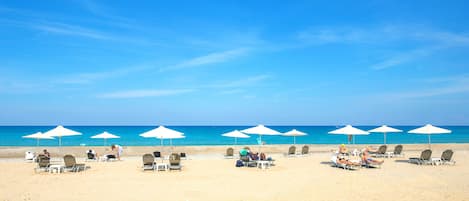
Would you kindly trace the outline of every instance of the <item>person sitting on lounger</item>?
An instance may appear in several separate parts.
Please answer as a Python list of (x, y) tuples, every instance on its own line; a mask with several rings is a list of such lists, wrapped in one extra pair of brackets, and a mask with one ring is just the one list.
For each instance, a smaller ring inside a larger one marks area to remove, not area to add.
[(48, 149), (44, 149), (43, 151), (43, 155), (48, 159), (50, 159), (50, 153), (46, 150)]
[(363, 151), (362, 156), (362, 162), (366, 163), (375, 164), (382, 165), (380, 164), (384, 163), (384, 160), (380, 160), (372, 158), (369, 153), (369, 148), (365, 148)]
[(246, 147), (242, 149), (239, 151), (240, 156), (245, 156), (249, 155), (250, 151), (248, 147), (247, 149)]
[(248, 154), (250, 159), (253, 160), (259, 160), (259, 154), (257, 153), (249, 152), (249, 154)]
[(98, 154), (93, 150), (91, 149), (87, 151), (87, 155), (88, 159), (96, 159), (94, 160), (98, 159)]

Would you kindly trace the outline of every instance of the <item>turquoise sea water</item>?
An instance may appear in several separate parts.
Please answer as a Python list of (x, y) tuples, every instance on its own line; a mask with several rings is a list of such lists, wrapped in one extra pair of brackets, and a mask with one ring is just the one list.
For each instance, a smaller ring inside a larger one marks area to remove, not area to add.
[[(90, 137), (105, 131), (121, 136), (119, 139), (108, 139), (107, 145), (114, 143), (126, 146), (146, 146), (159, 145), (160, 141), (157, 139), (140, 137), (139, 134), (157, 127), (155, 126), (64, 126), (66, 127), (81, 132), (83, 135), (76, 136), (62, 137), (62, 146), (78, 146), (82, 145), (93, 146), (103, 146), (103, 139), (91, 139)], [(183, 132), (187, 138), (173, 140), (173, 145), (179, 146), (186, 145), (225, 145), (234, 144), (234, 139), (221, 136), (221, 134), (236, 129), (242, 130), (251, 126), (168, 126), (168, 128), (174, 129)], [(347, 143), (347, 136), (326, 134), (328, 132), (337, 128), (336, 126), (268, 126), (281, 132), (285, 132), (294, 128), (307, 133), (309, 135), (296, 138), (297, 144), (334, 144)], [(0, 126), (0, 146), (36, 146), (36, 139), (25, 139), (20, 136), (34, 133), (39, 131), (44, 132), (55, 127), (55, 126)], [(452, 130), (452, 134), (440, 134), (431, 136), (432, 143), (469, 143), (469, 126), (439, 126)], [(402, 143), (427, 143), (427, 135), (410, 134), (406, 131), (419, 127), (417, 126), (393, 126), (406, 132), (387, 134), (387, 144)], [(355, 144), (383, 144), (383, 134), (379, 133), (373, 133), (365, 136), (355, 136)], [(262, 139), (267, 144), (293, 144), (293, 138), (281, 136), (263, 136)], [(238, 144), (257, 144), (258, 135), (252, 135), (252, 138), (242, 139), (238, 139)], [(59, 140), (41, 140), (39, 145), (48, 146), (56, 146)], [(378, 126), (356, 126), (361, 129), (368, 130)], [(169, 144), (169, 140), (165, 140), (165, 144)]]

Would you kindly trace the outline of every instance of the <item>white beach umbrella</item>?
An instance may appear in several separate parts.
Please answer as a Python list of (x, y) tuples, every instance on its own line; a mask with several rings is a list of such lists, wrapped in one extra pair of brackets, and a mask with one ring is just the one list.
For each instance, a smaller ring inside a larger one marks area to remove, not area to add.
[(64, 128), (63, 126), (59, 125), (59, 126), (44, 133), (44, 135), (46, 135), (52, 137), (58, 137), (59, 139), (59, 147), (61, 147), (61, 138), (64, 136), (68, 136), (81, 135), (81, 133), (76, 131), (74, 131), (70, 129)]
[(425, 126), (408, 131), (408, 133), (419, 134), (427, 134), (428, 136), (428, 142), (430, 149), (431, 147), (431, 139), (430, 135), (435, 134), (446, 134), (451, 133), (451, 130), (446, 129), (437, 127), (430, 124), (425, 125)]
[(156, 138), (160, 139), (161, 143), (161, 147), (163, 144), (163, 139), (172, 139), (185, 138), (184, 133), (171, 129), (167, 128), (163, 126), (159, 126), (159, 127), (143, 133), (139, 135), (142, 137), (149, 138)]
[(307, 135), (306, 133), (299, 131), (295, 129), (291, 130), (281, 135), (284, 136), (293, 136), (294, 142), (295, 145), (296, 143), (296, 136), (303, 136)]
[(237, 144), (237, 138), (249, 138), (250, 136), (243, 133), (237, 130), (232, 131), (227, 133), (222, 134), (222, 136), (229, 137), (231, 137), (235, 139), (235, 144)]
[[(345, 125), (347, 126), (331, 131), (327, 133), (332, 134), (341, 134), (350, 136), (361, 135), (368, 135), (369, 133), (369, 132), (356, 128), (350, 125)], [(355, 143), (354, 141), (354, 137), (353, 139), (353, 143)]]
[(36, 132), (36, 133), (24, 136), (21, 137), (23, 138), (27, 138), (36, 139), (36, 146), (39, 146), (39, 140), (42, 139), (54, 139), (53, 137), (45, 135), (44, 134), (40, 132)]
[(281, 133), (277, 131), (264, 126), (265, 125), (259, 125), (257, 126), (242, 130), (241, 132), (243, 133), (250, 134), (258, 134), (260, 138), (261, 142), (262, 140), (262, 135), (281, 135)]
[(368, 131), (368, 132), (372, 132), (383, 133), (384, 137), (384, 144), (386, 144), (386, 133), (391, 133), (402, 132), (402, 130), (397, 129), (390, 127), (389, 127), (386, 125), (382, 125), (382, 126)]
[(104, 146), (106, 146), (106, 141), (107, 139), (111, 139), (120, 138), (119, 136), (109, 133), (106, 131), (103, 132), (103, 133), (92, 136), (91, 138), (96, 139), (103, 139), (104, 141)]

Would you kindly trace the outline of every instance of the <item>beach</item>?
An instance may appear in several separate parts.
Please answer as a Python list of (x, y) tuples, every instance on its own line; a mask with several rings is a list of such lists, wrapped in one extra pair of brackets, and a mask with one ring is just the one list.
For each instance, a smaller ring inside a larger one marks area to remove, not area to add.
[[(234, 200), (388, 200), (469, 200), (469, 183), (467, 179), (469, 175), (469, 144), (432, 144), (433, 157), (439, 157), (444, 149), (449, 148), (455, 150), (454, 159), (457, 165), (423, 166), (407, 163), (407, 157), (417, 157), (428, 145), (421, 144), (417, 145), (404, 145), (405, 158), (388, 158), (380, 169), (362, 168), (354, 172), (330, 166), (331, 151), (336, 149), (336, 145), (310, 145), (312, 153), (308, 156), (296, 157), (284, 157), (288, 145), (271, 145), (262, 147), (261, 150), (276, 159), (276, 165), (264, 170), (259, 168), (235, 167), (235, 159), (223, 159), (224, 150), (229, 146), (199, 146), (173, 147), (174, 152), (187, 152), (188, 160), (182, 160), (183, 171), (142, 171), (142, 154), (161, 147), (125, 147), (123, 160), (114, 162), (85, 162), (91, 169), (77, 173), (67, 172), (62, 174), (34, 173), (35, 164), (23, 160), (25, 147), (0, 147), (0, 200), (37, 200), (41, 201), (70, 200)], [(71, 153), (77, 156), (79, 162), (84, 162), (84, 153), (88, 147), (62, 147), (60, 151), (64, 153)], [(48, 148), (54, 156), (56, 148)], [(254, 151), (259, 147), (251, 146)], [(354, 145), (358, 148), (366, 145)], [(389, 144), (390, 150), (395, 146)]]

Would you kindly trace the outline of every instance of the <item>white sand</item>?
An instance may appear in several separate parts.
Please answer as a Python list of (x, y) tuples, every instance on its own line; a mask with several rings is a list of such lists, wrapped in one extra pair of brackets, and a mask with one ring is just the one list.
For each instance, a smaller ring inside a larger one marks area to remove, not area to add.
[[(0, 160), (0, 200), (42, 200), (46, 201), (73, 200), (111, 200), (115, 201), (128, 200), (293, 200), (396, 200), (469, 200), (469, 144), (457, 144), (455, 145), (438, 145), (434, 147), (434, 156), (440, 156), (444, 147), (452, 147), (455, 151), (454, 159), (458, 162), (453, 166), (422, 166), (406, 163), (405, 158), (387, 159), (381, 169), (361, 169), (357, 171), (349, 171), (331, 167), (329, 163), (331, 146), (319, 146), (311, 148), (315, 151), (310, 157), (286, 158), (278, 154), (274, 154), (277, 165), (267, 170), (255, 168), (236, 168), (234, 159), (223, 159), (218, 151), (227, 147), (210, 147), (206, 149), (217, 152), (204, 151), (193, 153), (189, 160), (183, 160), (183, 170), (168, 172), (142, 172), (141, 168), (142, 164), (140, 156), (127, 156), (124, 161), (114, 162), (86, 162), (92, 168), (84, 172), (56, 174), (42, 173), (34, 173), (35, 164), (12, 158)], [(411, 150), (420, 149), (422, 145), (403, 145), (406, 156), (418, 156), (420, 152)], [(1, 149), (0, 153), (7, 152)]]

